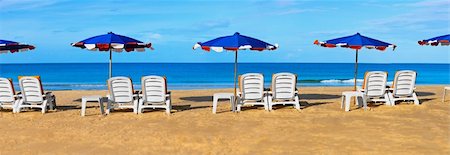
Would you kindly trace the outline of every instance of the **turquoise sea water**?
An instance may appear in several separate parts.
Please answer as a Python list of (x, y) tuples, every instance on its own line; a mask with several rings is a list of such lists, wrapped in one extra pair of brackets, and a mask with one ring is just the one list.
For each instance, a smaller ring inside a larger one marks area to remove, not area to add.
[[(140, 77), (148, 75), (157, 75), (166, 76), (168, 80), (169, 89), (197, 89), (220, 88), (233, 88), (234, 63), (115, 63), (113, 66), (113, 76), (127, 76), (132, 78), (136, 88), (140, 88)], [(54, 63), (50, 64), (0, 64), (0, 77), (12, 78), (17, 88), (17, 77), (21, 75), (40, 75), (45, 89), (52, 90), (92, 90), (107, 89), (106, 85), (106, 81), (108, 77), (108, 63)], [(298, 75), (298, 86), (351, 86), (353, 83), (354, 67), (354, 63), (240, 63), (238, 73), (240, 74), (252, 72), (261, 73), (265, 75), (265, 84), (269, 86), (271, 79), (271, 75), (280, 72), (291, 72)], [(388, 81), (392, 81), (394, 77), (395, 71), (405, 69), (418, 71), (417, 85), (442, 84), (450, 84), (450, 64), (359, 64), (359, 68), (358, 81), (362, 81), (365, 71), (372, 71), (377, 70), (389, 72)]]

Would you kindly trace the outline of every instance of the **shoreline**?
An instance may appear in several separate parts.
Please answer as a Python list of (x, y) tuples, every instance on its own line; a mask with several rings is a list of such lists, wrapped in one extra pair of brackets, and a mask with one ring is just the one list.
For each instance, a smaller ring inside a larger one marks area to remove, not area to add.
[[(191, 90), (208, 90), (227, 89), (232, 89), (235, 87), (203, 87), (204, 85), (183, 86), (174, 88), (171, 88), (171, 85), (169, 84), (168, 90), (188, 91)], [(46, 89), (50, 86), (49, 85), (43, 84), (45, 90), (52, 91), (100, 91), (104, 90), (105, 92), (107, 89), (106, 83), (105, 85), (100, 85), (94, 84), (96, 85), (103, 88), (99, 89)], [(320, 87), (331, 88), (335, 87), (338, 88), (353, 87), (353, 85), (297, 85), (297, 88), (316, 88)], [(416, 84), (416, 86), (440, 86), (442, 87), (449, 86), (450, 84)], [(134, 85), (135, 90), (139, 90), (141, 89), (141, 85)], [(14, 85), (18, 92), (19, 90), (20, 92), (19, 86)], [(271, 86), (269, 85), (265, 85), (265, 88), (269, 88)], [(185, 89), (188, 88), (188, 87), (193, 89)], [(84, 85), (86, 84), (81, 84)], [(52, 87), (51, 85), (50, 88)], [(201, 87), (203, 88), (198, 88)]]

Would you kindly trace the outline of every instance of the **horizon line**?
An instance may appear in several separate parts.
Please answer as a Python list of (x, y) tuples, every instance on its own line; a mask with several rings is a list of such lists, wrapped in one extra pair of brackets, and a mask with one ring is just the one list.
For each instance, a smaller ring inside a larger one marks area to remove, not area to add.
[[(234, 64), (234, 62), (113, 62), (113, 64)], [(238, 62), (238, 64), (354, 64), (354, 61), (353, 63), (349, 62)], [(37, 62), (35, 63), (0, 63), (0, 65), (11, 65), (30, 64), (108, 64), (108, 62)], [(440, 64), (444, 65), (446, 64), (450, 65), (450, 63), (421, 63), (401, 62), (398, 62), (394, 63), (357, 63), (360, 64)]]

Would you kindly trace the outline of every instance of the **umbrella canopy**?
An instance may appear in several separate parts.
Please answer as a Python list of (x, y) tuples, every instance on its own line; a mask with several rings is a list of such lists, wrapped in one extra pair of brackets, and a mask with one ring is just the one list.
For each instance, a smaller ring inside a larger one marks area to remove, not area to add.
[(194, 45), (194, 49), (201, 47), (203, 50), (210, 51), (211, 49), (217, 52), (221, 52), (225, 49), (230, 51), (245, 50), (249, 49), (250, 50), (255, 50), (259, 51), (268, 50), (274, 50), (276, 49), (278, 45), (277, 44), (273, 45), (257, 39), (242, 35), (241, 35), (237, 31), (234, 35), (221, 37), (202, 43), (200, 42)]
[(89, 50), (108, 51), (112, 50), (116, 52), (122, 52), (125, 48), (125, 51), (130, 52), (135, 50), (138, 51), (145, 51), (145, 48), (151, 48), (151, 43), (144, 43), (138, 40), (125, 36), (120, 35), (110, 32), (109, 33), (102, 35), (95, 36), (78, 42), (76, 43), (72, 43), (72, 46), (77, 47), (84, 49), (85, 48)]
[(141, 52), (145, 51), (145, 48), (154, 49), (151, 47), (151, 43), (144, 43), (138, 40), (125, 36), (116, 34), (112, 32), (109, 32), (109, 33), (102, 35), (95, 36), (78, 42), (77, 43), (73, 43), (71, 44), (72, 46), (95, 51), (109, 51), (110, 55), (109, 64), (109, 78), (111, 78), (112, 74), (112, 51), (117, 52), (121, 52), (124, 50), (128, 52), (135, 51), (135, 50)]
[(385, 42), (371, 38), (364, 36), (359, 33), (354, 34), (356, 35), (347, 36), (339, 38), (329, 40), (321, 42), (317, 40), (315, 40), (314, 44), (324, 47), (332, 48), (336, 47), (340, 47), (354, 49), (356, 50), (355, 68), (354, 83), (354, 89), (356, 90), (357, 73), (358, 65), (358, 51), (364, 47), (368, 49), (376, 49), (382, 51), (383, 51), (388, 47), (392, 47), (394, 51), (396, 47), (396, 45)]
[(3, 53), (9, 53), (7, 52), (13, 53), (17, 52), (22, 51), (32, 50), (36, 48), (35, 47), (31, 45), (26, 44), (22, 44), (17, 42), (5, 40), (0, 40), (0, 54)]
[[(233, 35), (227, 36), (217, 38), (203, 43), (199, 42), (193, 46), (194, 51), (195, 49), (200, 48), (206, 51), (215, 50), (213, 51), (220, 52), (226, 50), (235, 52), (234, 75), (234, 98), (236, 98), (237, 92), (237, 66), (238, 50), (254, 50), (258, 51), (269, 50), (274, 50), (278, 48), (277, 44), (273, 45), (257, 39), (250, 37), (242, 35), (237, 32)], [(234, 112), (235, 110), (236, 100), (234, 100), (234, 103), (232, 108)]]
[(443, 46), (447, 46), (450, 45), (450, 34), (448, 34), (446, 35), (440, 36), (424, 40), (418, 41), (418, 44), (421, 45), (425, 45), (438, 46), (439, 44)]

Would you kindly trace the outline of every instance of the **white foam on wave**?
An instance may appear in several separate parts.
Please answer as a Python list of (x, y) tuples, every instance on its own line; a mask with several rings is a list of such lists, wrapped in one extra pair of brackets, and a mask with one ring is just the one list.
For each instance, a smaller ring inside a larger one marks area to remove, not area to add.
[[(350, 79), (346, 80), (341, 81), (344, 83), (354, 83), (355, 79)], [(364, 80), (365, 79), (356, 79), (357, 83), (362, 83)]]
[(331, 79), (329, 80), (321, 80), (320, 83), (339, 83), (342, 81), (340, 80), (335, 79)]
[[(349, 83), (354, 83), (354, 79), (341, 80), (335, 79), (329, 79), (327, 80), (321, 80), (320, 83), (329, 83), (327, 84), (332, 83), (347, 83), (351, 84)], [(365, 80), (362, 79), (357, 79), (357, 83), (361, 83)]]

